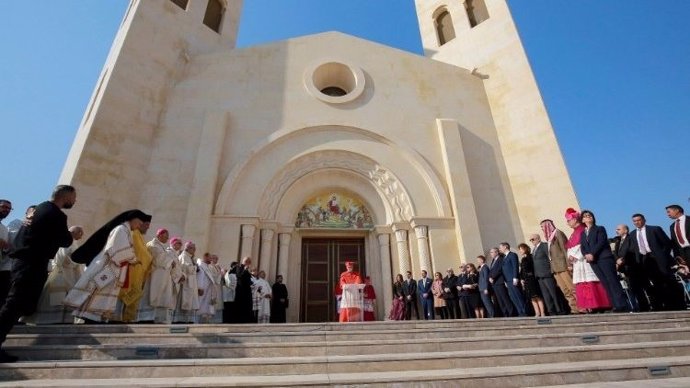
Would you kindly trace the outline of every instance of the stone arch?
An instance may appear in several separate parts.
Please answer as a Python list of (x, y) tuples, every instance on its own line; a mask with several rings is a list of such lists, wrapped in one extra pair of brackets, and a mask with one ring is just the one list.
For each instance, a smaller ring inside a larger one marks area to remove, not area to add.
[[(366, 176), (389, 198), (391, 203), (398, 203), (400, 217), (385, 217), (385, 219), (407, 219), (418, 215), (447, 217), (451, 215), (449, 196), (437, 174), (424, 158), (411, 148), (369, 130), (344, 126), (320, 126), (277, 131), (248, 152), (249, 157), (233, 168), (227, 176), (218, 195), (214, 213), (218, 215), (238, 215), (253, 216), (266, 213), (262, 210), (267, 204), (266, 193), (278, 193), (276, 186), (282, 186), (283, 191), (291, 180), (285, 177), (290, 174), (293, 180), (300, 174), (284, 167), (289, 165), (305, 174), (305, 165), (315, 168), (332, 168), (353, 169), (361, 175)], [(274, 213), (276, 207), (268, 206)], [(376, 155), (376, 160), (367, 155)]]
[[(385, 224), (390, 215), (390, 205), (368, 178), (351, 170), (328, 168), (310, 172), (295, 179), (292, 184), (287, 187), (275, 204), (275, 212), (272, 218), (283, 225), (293, 225), (297, 214), (304, 202), (316, 193), (327, 190), (339, 192), (361, 200), (364, 206), (370, 211), (375, 224)], [(347, 184), (342, 183), (347, 179)]]

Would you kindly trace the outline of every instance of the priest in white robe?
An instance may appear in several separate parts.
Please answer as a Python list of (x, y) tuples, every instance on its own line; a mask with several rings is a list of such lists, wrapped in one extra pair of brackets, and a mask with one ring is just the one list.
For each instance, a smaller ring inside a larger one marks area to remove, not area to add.
[[(74, 308), (74, 315), (83, 319), (87, 322), (107, 322), (111, 320), (115, 311), (119, 293), (122, 287), (127, 281), (128, 266), (137, 262), (132, 239), (132, 231), (141, 227), (144, 222), (150, 222), (151, 216), (144, 213), (139, 210), (132, 210), (123, 213), (116, 217), (100, 229), (81, 247), (73, 255), (73, 260), (88, 263), (88, 267), (65, 298), (65, 305)], [(107, 236), (104, 241), (103, 236)]]
[(258, 307), (257, 317), (258, 319), (258, 323), (269, 323), (270, 321), (271, 302), (272, 294), (272, 287), (266, 280), (266, 274), (263, 270), (258, 273), (258, 278), (254, 281), (255, 296)]
[(202, 259), (197, 260), (199, 270), (197, 273), (197, 281), (199, 300), (199, 308), (197, 312), (197, 323), (210, 323), (212, 318), (215, 316), (215, 309), (217, 297), (215, 283), (216, 278), (213, 270), (211, 260), (211, 254), (205, 253)]
[(144, 286), (144, 294), (139, 308), (138, 321), (168, 324), (172, 323), (179, 289), (179, 283), (184, 280), (177, 257), (176, 250), (181, 250), (182, 242), (178, 239), (172, 239), (170, 247), (166, 244), (169, 238), (169, 232), (165, 229), (158, 229), (155, 238), (148, 242), (147, 246), (153, 258), (150, 274)]
[(178, 256), (178, 262), (181, 271), (184, 277), (178, 297), (173, 321), (176, 323), (193, 323), (195, 320), (195, 316), (199, 307), (199, 300), (197, 278), (198, 267), (195, 256), (196, 248), (194, 242), (188, 241), (184, 246), (184, 251)]
[(211, 319), (211, 323), (222, 323), (224, 306), (224, 301), (222, 295), (222, 287), (223, 277), (226, 271), (220, 266), (219, 262), (219, 258), (216, 254), (212, 254), (210, 267), (212, 271), (211, 271), (214, 277), (215, 297), (215, 314)]

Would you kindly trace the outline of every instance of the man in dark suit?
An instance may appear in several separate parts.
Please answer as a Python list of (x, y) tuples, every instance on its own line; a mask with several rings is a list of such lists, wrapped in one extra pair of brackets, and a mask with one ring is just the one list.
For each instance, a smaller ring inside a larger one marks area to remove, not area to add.
[(411, 315), (413, 308), (415, 315), (415, 319), (419, 321), (419, 315), (417, 303), (417, 282), (413, 278), (411, 271), (406, 271), (406, 279), (403, 283), (403, 291), (405, 298), (405, 303), (406, 307), (405, 314), (405, 320), (411, 320)]
[[(72, 244), (73, 239), (67, 225), (67, 216), (60, 209), (71, 209), (76, 201), (76, 191), (73, 186), (59, 185), (54, 191), (50, 201), (43, 202), (37, 206), (30, 221), (21, 227), (14, 241), (15, 245), (10, 255), (13, 261), (11, 273), (12, 283), (6, 299), (0, 311), (0, 345), (4, 342), (8, 334), (21, 316), (33, 314), (35, 310), (48, 275), (46, 270), (48, 262), (54, 257), (60, 247), (67, 247)], [(15, 362), (17, 358), (0, 350), (0, 362)]]
[(546, 305), (547, 309), (549, 315), (561, 315), (565, 313), (557, 289), (557, 285), (551, 269), (551, 264), (549, 258), (548, 244), (543, 242), (538, 234), (532, 234), (529, 241), (534, 245), (533, 255), (533, 259), (535, 276), (537, 280)]
[(460, 319), (461, 315), (459, 309), (458, 299), (456, 285), (457, 281), (457, 277), (454, 273), (453, 268), (448, 268), (447, 274), (443, 279), (443, 299), (445, 300), (449, 315), (449, 319)]
[(499, 254), (498, 248), (492, 248), (489, 252), (492, 261), (489, 264), (489, 281), (496, 296), (497, 301), (502, 314), (505, 317), (510, 317), (515, 315), (515, 309), (509, 297), (505, 284), (505, 278), (502, 270), (504, 259), (504, 257)]
[(648, 290), (651, 286), (649, 279), (642, 263), (637, 261), (637, 256), (628, 246), (630, 242), (629, 233), (629, 229), (627, 225), (621, 224), (616, 227), (616, 232), (617, 236), (613, 239), (614, 244), (613, 251), (614, 255), (617, 259), (617, 264), (620, 272), (625, 275), (628, 285), (629, 290), (632, 294), (631, 300), (633, 311), (640, 312), (647, 312), (650, 308), (647, 296)]
[(684, 209), (678, 205), (668, 205), (666, 209), (668, 217), (675, 221), (670, 226), (670, 233), (674, 255), (676, 258), (681, 257), (686, 265), (690, 265), (690, 221), (684, 214)]
[(493, 318), (495, 315), (495, 310), (494, 305), (492, 301), (492, 294), (493, 294), (491, 285), (489, 281), (489, 267), (486, 263), (486, 259), (484, 255), (477, 256), (478, 274), (478, 287), (480, 294), (481, 299), (486, 311), (488, 318)]
[(432, 280), (428, 278), (427, 271), (425, 270), (421, 270), (421, 278), (418, 282), (417, 291), (422, 305), (424, 317), (425, 320), (433, 320), (434, 316), (433, 295), (431, 291), (432, 284)]
[(655, 310), (676, 310), (685, 309), (684, 297), (682, 288), (675, 279), (674, 270), (675, 262), (670, 254), (672, 241), (659, 226), (646, 225), (646, 218), (641, 214), (633, 214), (632, 219), (636, 229), (628, 236), (629, 242), (625, 250), (633, 253), (636, 257), (637, 262), (642, 264), (653, 285), (651, 298), (652, 306)]
[(235, 310), (238, 316), (237, 323), (254, 323), (253, 310), (253, 299), (251, 287), (253, 283), (251, 271), (251, 266), (252, 262), (250, 257), (243, 257), (237, 269), (237, 280), (235, 300)]
[(519, 260), (516, 253), (510, 251), (510, 245), (506, 242), (499, 244), (499, 252), (504, 255), (504, 257), (502, 269), (506, 288), (511, 301), (518, 313), (518, 315), (522, 317), (527, 315), (525, 309), (525, 301), (521, 291), (518, 287), (519, 281)]

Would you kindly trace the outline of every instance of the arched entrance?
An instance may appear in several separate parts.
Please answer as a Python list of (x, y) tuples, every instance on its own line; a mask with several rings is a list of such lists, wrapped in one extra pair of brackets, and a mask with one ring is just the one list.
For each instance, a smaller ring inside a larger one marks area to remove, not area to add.
[(337, 305), (334, 291), (340, 274), (344, 269), (344, 261), (354, 261), (356, 269), (362, 276), (366, 276), (366, 269), (365, 238), (342, 238), (316, 237), (316, 238), (302, 238), (302, 260), (300, 322), (334, 322), (338, 320), (337, 313)]
[(300, 322), (319, 322), (338, 321), (335, 292), (340, 274), (343, 270), (345, 261), (355, 261), (356, 269), (363, 277), (367, 275), (365, 236), (374, 226), (373, 220), (369, 210), (362, 200), (348, 192), (328, 190), (313, 196), (302, 205), (295, 219), (295, 228), (306, 236), (301, 239), (300, 310)]

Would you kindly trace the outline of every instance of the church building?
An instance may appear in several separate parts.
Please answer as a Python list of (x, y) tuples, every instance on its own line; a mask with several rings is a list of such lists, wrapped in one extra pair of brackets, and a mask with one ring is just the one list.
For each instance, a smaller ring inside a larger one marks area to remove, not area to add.
[(382, 320), (391, 305), (391, 284), (396, 274), (411, 270), (417, 280), (423, 268), (432, 275), (471, 261), (504, 240), (516, 246), (538, 231), (541, 219), (550, 218), (562, 226), (564, 208), (577, 206), (577, 200), (537, 85), (506, 0), (415, 0), (424, 57), (337, 32), (323, 33), (245, 48), (234, 48), (243, 0), (131, 0), (73, 143), (59, 182), (76, 186), (80, 201), (70, 213), (70, 221), (84, 226), (87, 234), (124, 209), (138, 208), (153, 215), (152, 229), (163, 227), (221, 258), (225, 264), (249, 255), (271, 282), (281, 273), (290, 292), (289, 322), (333, 321), (335, 314), (333, 288), (346, 260), (352, 260), (363, 275), (370, 276), (376, 292), (378, 317)]

